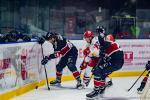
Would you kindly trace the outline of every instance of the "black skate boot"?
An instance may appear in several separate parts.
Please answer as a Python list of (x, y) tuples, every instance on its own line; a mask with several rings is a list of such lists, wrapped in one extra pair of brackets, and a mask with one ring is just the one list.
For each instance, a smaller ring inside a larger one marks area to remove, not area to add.
[(84, 89), (84, 85), (82, 83), (81, 79), (78, 79), (77, 82), (76, 88), (79, 89)]
[(98, 96), (100, 91), (98, 88), (95, 88), (91, 93), (87, 94), (86, 95), (86, 99), (89, 100), (95, 99), (99, 97)]
[(145, 88), (140, 87), (138, 89), (137, 87), (137, 92), (138, 94), (142, 94), (143, 93), (143, 89)]
[(86, 93), (87, 100), (90, 100), (98, 98), (99, 93), (100, 94), (103, 94), (105, 90), (105, 87), (101, 87), (99, 88), (95, 88), (91, 93), (87, 94)]
[(106, 86), (105, 88), (105, 86), (101, 86), (100, 88), (99, 86), (99, 94), (104, 94)]
[(51, 80), (50, 85), (57, 86), (61, 86), (61, 81), (57, 79), (52, 81)]

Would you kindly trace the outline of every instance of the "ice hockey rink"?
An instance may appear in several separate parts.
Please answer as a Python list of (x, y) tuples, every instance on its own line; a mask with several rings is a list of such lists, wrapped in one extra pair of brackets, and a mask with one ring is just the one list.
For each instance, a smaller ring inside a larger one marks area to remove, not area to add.
[[(46, 86), (40, 87), (39, 88), (26, 93), (20, 96), (16, 97), (10, 100), (86, 100), (86, 94), (92, 91), (93, 87), (93, 82), (91, 79), (90, 85), (84, 89), (80, 90), (75, 89), (76, 81), (67, 81), (62, 83), (62, 87), (60, 87), (50, 86), (51, 90), (49, 92)], [(140, 85), (140, 84), (142, 77), (128, 93), (127, 91), (132, 85), (138, 77), (114, 77), (116, 78), (112, 78), (113, 82), (113, 85), (110, 87), (106, 88), (106, 90), (104, 94), (99, 96), (97, 100), (140, 100), (140, 96), (141, 95), (137, 94), (137, 89)]]

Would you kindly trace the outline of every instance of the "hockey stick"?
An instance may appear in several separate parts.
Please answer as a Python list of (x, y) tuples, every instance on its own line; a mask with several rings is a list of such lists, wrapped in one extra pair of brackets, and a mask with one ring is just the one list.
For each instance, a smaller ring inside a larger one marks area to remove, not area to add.
[(145, 69), (135, 82), (133, 84), (127, 91), (129, 92), (137, 82), (144, 73), (145, 73), (146, 69)]
[[(50, 89), (48, 82), (48, 79), (47, 72), (45, 64), (44, 67), (46, 79), (47, 87), (49, 91)], [(44, 60), (44, 56), (42, 44), (41, 45), (42, 55), (42, 56)]]
[(82, 70), (80, 70), (80, 76), (82, 74)]

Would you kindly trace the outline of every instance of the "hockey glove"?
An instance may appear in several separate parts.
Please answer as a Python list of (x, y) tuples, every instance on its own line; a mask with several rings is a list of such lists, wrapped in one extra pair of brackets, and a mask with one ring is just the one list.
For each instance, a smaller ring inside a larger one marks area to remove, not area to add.
[(49, 59), (48, 55), (47, 57), (46, 55), (41, 62), (42, 65), (48, 64), (47, 63)]
[(83, 50), (83, 54), (86, 56), (89, 55), (90, 51), (90, 48), (88, 46), (87, 48)]
[(104, 38), (105, 34), (105, 30), (103, 26), (97, 26), (96, 31), (101, 38)]
[(39, 44), (43, 44), (45, 41), (46, 40), (42, 37), (39, 37), (37, 40), (37, 41)]
[(146, 69), (147, 71), (150, 70), (150, 61), (148, 61), (148, 63), (146, 65)]

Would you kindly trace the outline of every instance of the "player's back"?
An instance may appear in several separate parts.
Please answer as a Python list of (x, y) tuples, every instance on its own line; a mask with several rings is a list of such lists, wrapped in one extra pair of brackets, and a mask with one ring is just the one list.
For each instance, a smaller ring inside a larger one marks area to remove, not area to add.
[(71, 50), (70, 50), (66, 53), (67, 57), (69, 55), (77, 56), (78, 54), (78, 50), (77, 49), (73, 44), (74, 43), (72, 43), (65, 38), (61, 36), (61, 38), (57, 40), (57, 44), (53, 47), (56, 48), (53, 50), (58, 51), (59, 51), (63, 48), (70, 43), (73, 45), (72, 46)]

